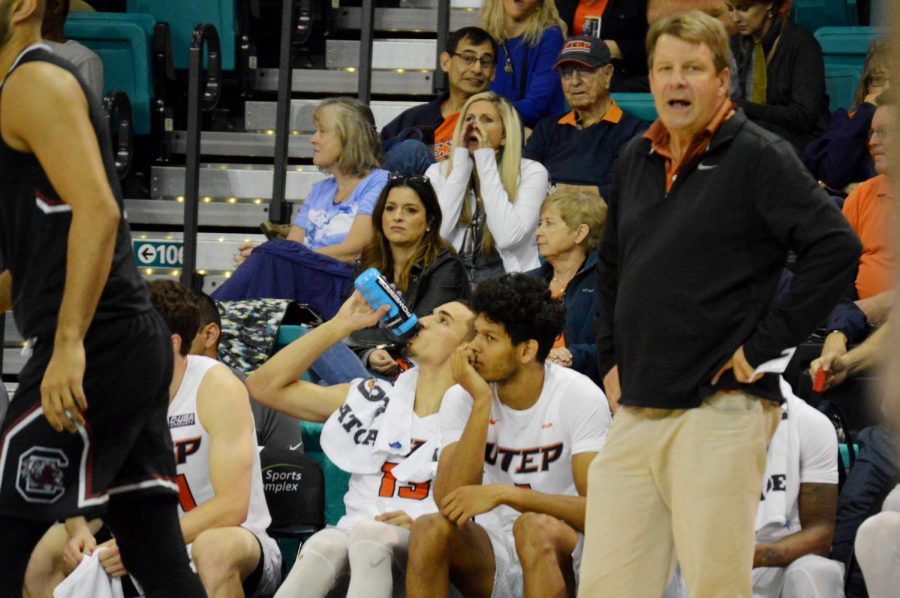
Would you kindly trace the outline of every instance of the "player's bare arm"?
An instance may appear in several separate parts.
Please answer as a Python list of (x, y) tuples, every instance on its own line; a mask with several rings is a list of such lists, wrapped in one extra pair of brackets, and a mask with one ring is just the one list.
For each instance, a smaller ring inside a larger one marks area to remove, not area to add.
[(333, 318), (293, 342), (281, 350), (248, 377), (247, 386), (252, 396), (262, 404), (298, 419), (323, 422), (344, 403), (349, 389), (349, 384), (324, 386), (300, 380), (299, 377), (309, 369), (314, 361), (333, 345), (354, 331), (372, 326), (385, 314), (389, 306), (384, 306), (377, 311), (372, 310), (358, 292), (354, 292)]
[(8, 270), (4, 270), (0, 275), (0, 314), (3, 314), (9, 311), (12, 307), (12, 279), (11, 274)]
[(574, 454), (572, 460), (573, 474), (579, 496), (567, 496), (542, 493), (530, 489), (502, 484), (494, 484), (483, 486), (463, 486), (450, 493), (440, 504), (441, 512), (449, 519), (462, 527), (473, 517), (487, 512), (500, 505), (507, 505), (522, 513), (529, 512), (550, 515), (565, 522), (578, 531), (584, 531), (588, 467), (595, 456), (596, 452)]
[[(121, 215), (108, 182), (98, 143), (90, 121), (87, 101), (76, 79), (63, 69), (46, 63), (28, 63), (16, 70), (7, 81), (2, 98), (2, 137), (11, 148), (36, 155), (59, 197), (73, 209), (68, 242), (67, 271), (52, 355), (41, 385), (42, 407), (49, 423), (56, 430), (77, 431), (72, 419), (84, 424), (83, 411), (88, 407), (82, 386), (85, 363), (83, 341), (110, 271), (117, 229)], [(43, 117), (53, 113), (52, 121)]]
[(492, 394), (490, 387), (475, 370), (470, 362), (471, 350), (467, 344), (463, 344), (456, 350), (451, 358), (451, 367), (455, 381), (473, 397), (472, 409), (465, 427), (459, 441), (447, 446), (442, 450), (435, 481), (434, 496), (437, 504), (441, 505), (446, 497), (457, 488), (470, 485), (480, 485), (483, 479), (484, 453), (491, 410)]
[(804, 483), (800, 487), (798, 504), (801, 527), (799, 532), (787, 536), (772, 544), (756, 544), (753, 567), (785, 567), (804, 555), (811, 554), (828, 557), (831, 547), (831, 543), (834, 532), (838, 495), (838, 484)]
[(199, 386), (197, 398), (197, 411), (200, 423), (210, 436), (209, 459), (209, 478), (215, 494), (213, 498), (197, 506), (181, 517), (180, 522), (185, 543), (190, 543), (203, 531), (218, 527), (238, 526), (246, 520), (250, 501), (253, 462), (256, 457), (253, 440), (254, 435), (253, 420), (246, 389), (242, 383), (225, 366), (215, 366), (208, 371)]

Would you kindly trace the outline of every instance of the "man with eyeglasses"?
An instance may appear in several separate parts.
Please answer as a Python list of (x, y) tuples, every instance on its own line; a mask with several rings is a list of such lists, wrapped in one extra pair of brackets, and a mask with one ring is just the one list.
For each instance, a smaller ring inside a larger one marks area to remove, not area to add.
[(472, 26), (459, 29), (448, 37), (446, 49), (440, 56), (441, 69), (447, 76), (448, 90), (429, 103), (411, 108), (403, 112), (381, 130), (381, 137), (386, 151), (390, 152), (397, 143), (410, 138), (419, 140), (429, 146), (433, 146), (434, 161), (441, 161), (448, 157), (454, 129), (462, 106), (472, 95), (485, 91), (493, 78), (497, 53), (496, 44), (492, 37), (481, 28)]
[(639, 132), (646, 128), (646, 123), (624, 112), (609, 95), (613, 69), (609, 47), (599, 38), (583, 35), (569, 38), (562, 49), (553, 68), (559, 71), (563, 93), (573, 110), (567, 114), (547, 117), (537, 124), (526, 146), (524, 157), (540, 162), (548, 169), (552, 183), (558, 186), (576, 186), (591, 194), (606, 198), (611, 182), (614, 163), (622, 146)]
[[(890, 169), (893, 139), (892, 132), (895, 126), (897, 93), (889, 88), (878, 96), (869, 134), (869, 146), (878, 175), (857, 186), (846, 199), (842, 211), (861, 240), (863, 248), (855, 281), (855, 296), (852, 302), (843, 302), (832, 314), (826, 326), (828, 332), (820, 357), (811, 363), (811, 373), (814, 377), (820, 368), (827, 372), (826, 387), (836, 384), (846, 376), (847, 360), (842, 358), (848, 351), (848, 343), (862, 341), (866, 331), (881, 325), (886, 321), (895, 297), (894, 253), (891, 248), (891, 228), (896, 212), (896, 202), (893, 191)], [(853, 312), (860, 311), (865, 317), (866, 327), (851, 326)]]

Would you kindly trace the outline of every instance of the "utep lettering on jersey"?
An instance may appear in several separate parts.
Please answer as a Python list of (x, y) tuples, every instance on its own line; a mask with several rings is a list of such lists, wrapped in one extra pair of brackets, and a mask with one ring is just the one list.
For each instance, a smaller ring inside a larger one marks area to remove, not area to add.
[[(364, 429), (362, 422), (357, 418), (349, 404), (344, 403), (339, 410), (338, 420), (347, 432), (353, 432), (354, 428), (360, 428), (352, 435), (356, 445), (372, 445), (375, 441), (378, 431), (374, 429)], [(384, 390), (376, 384), (374, 379), (361, 380), (357, 388), (358, 392), (367, 400), (371, 402), (382, 402), (375, 414), (375, 418), (385, 411), (388, 403), (388, 399)]]
[(522, 449), (505, 448), (489, 442), (485, 446), (485, 461), (491, 465), (496, 465), (499, 456), (501, 469), (508, 473), (514, 461), (517, 465), (513, 473), (535, 473), (539, 471), (547, 471), (552, 463), (558, 460), (563, 452), (564, 443), (556, 443), (552, 445)]

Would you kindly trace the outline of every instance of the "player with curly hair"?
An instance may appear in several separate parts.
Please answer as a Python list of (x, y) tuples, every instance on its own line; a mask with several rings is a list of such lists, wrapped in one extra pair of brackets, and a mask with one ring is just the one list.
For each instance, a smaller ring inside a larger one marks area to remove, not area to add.
[(407, 579), (407, 596), (447, 596), (450, 581), (466, 596), (519, 596), (523, 595), (546, 596), (573, 593), (583, 530), (588, 465), (604, 443), (612, 415), (603, 392), (586, 376), (545, 361), (554, 341), (563, 330), (565, 307), (552, 299), (542, 281), (523, 274), (512, 274), (478, 284), (471, 302), (476, 315), (476, 338), (456, 350), (450, 362), (457, 385), (447, 391), (440, 410), (442, 449), (433, 493), (441, 513), (418, 518), (412, 526)]

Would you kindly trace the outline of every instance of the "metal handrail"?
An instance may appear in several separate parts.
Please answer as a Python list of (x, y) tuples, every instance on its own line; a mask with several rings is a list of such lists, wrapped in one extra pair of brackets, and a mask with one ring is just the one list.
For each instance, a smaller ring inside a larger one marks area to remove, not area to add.
[(449, 35), (450, 21), (450, 0), (438, 0), (437, 11), (437, 33), (435, 66), (433, 80), (433, 93), (439, 94), (447, 90), (446, 74), (441, 70), (440, 57), (446, 46)]
[[(133, 154), (133, 119), (131, 103), (126, 93), (121, 91), (114, 91), (107, 94), (103, 99), (103, 104), (108, 126), (112, 141), (113, 152), (117, 176), (121, 180), (129, 173)], [(113, 121), (113, 114), (117, 115), (117, 120)]]
[[(184, 286), (196, 290), (202, 290), (202, 281), (196, 274), (199, 192), (199, 182), (201, 131), (201, 112), (213, 110), (218, 102), (221, 89), (221, 47), (219, 34), (212, 24), (199, 24), (193, 31), (189, 59), (188, 101), (186, 145), (184, 228), (184, 247), (181, 281)], [(201, 78), (203, 74), (203, 47), (206, 48), (207, 67), (205, 83), (201, 94)]]
[(282, 10), (278, 88), (276, 115), (274, 161), (272, 198), (269, 208), (269, 220), (283, 224), (290, 222), (290, 204), (285, 201), (288, 158), (292, 79), (293, 75), (293, 52), (297, 26), (296, 22), (297, 8), (294, 0), (283, 0)]
[(358, 69), (358, 99), (365, 104), (369, 104), (371, 96), (372, 64), (374, 33), (374, 15), (375, 9), (374, 0), (362, 0), (361, 13), (359, 58)]

